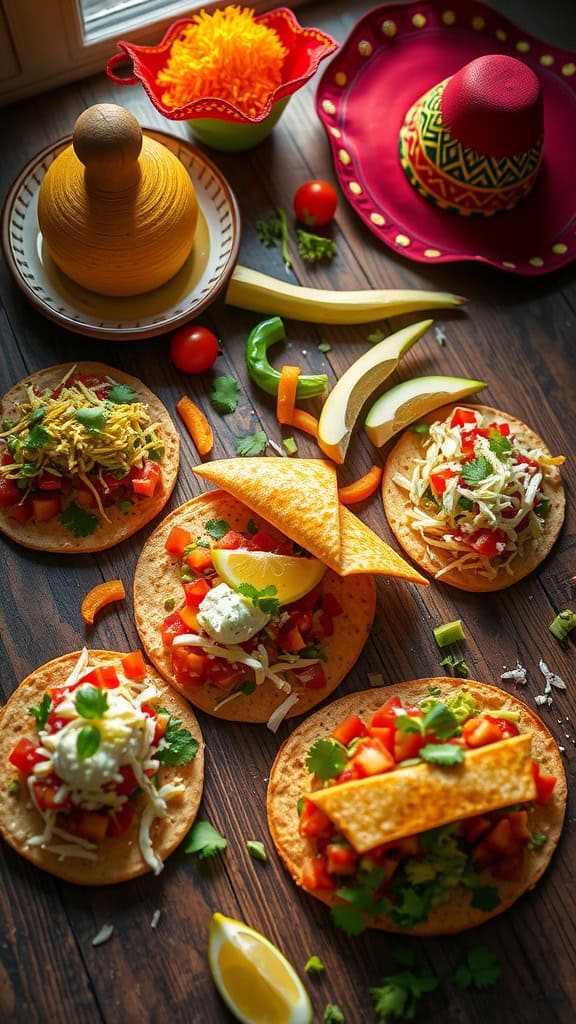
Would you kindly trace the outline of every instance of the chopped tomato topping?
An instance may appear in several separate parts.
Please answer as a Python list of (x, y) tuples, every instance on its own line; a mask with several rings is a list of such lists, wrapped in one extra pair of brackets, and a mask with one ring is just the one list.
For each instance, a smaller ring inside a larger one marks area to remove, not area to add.
[(335, 728), (331, 734), (332, 738), (336, 740), (346, 747), (353, 739), (367, 735), (367, 728), (358, 715), (354, 715), (347, 718)]
[(133, 492), (148, 497), (153, 496), (161, 480), (161, 468), (158, 462), (149, 459), (145, 459), (141, 468), (136, 470), (131, 471), (130, 475)]
[(100, 843), (107, 835), (110, 822), (110, 815), (104, 812), (90, 811), (82, 811), (71, 815), (67, 815), (64, 824), (65, 829), (75, 835), (94, 843)]
[(386, 747), (378, 738), (370, 738), (360, 740), (351, 760), (360, 777), (366, 777), (391, 771), (395, 766), (394, 757)]
[(63, 485), (63, 478), (48, 471), (44, 471), (38, 478), (36, 482), (37, 488), (42, 491), (58, 491), (62, 489)]
[(557, 780), (556, 776), (542, 773), (540, 765), (537, 761), (532, 761), (532, 768), (537, 790), (536, 803), (543, 804), (547, 803), (551, 796)]
[(426, 743), (426, 738), (419, 732), (404, 732), (397, 729), (394, 736), (394, 756), (397, 763), (412, 758), (417, 757), (420, 750)]
[(120, 684), (115, 668), (112, 666), (98, 666), (87, 673), (83, 675), (79, 681), (79, 685), (89, 683), (101, 689), (112, 689), (117, 688)]
[(128, 679), (139, 681), (143, 680), (146, 675), (146, 664), (142, 652), (138, 650), (125, 655), (122, 659), (122, 666), (124, 672)]
[(326, 814), (311, 801), (304, 796), (302, 811), (299, 822), (299, 832), (301, 836), (318, 839), (322, 838), (326, 839), (331, 837), (334, 831), (334, 827)]
[(478, 530), (468, 535), (464, 535), (465, 541), (472, 549), (489, 558), (502, 554), (504, 552), (507, 542), (506, 534), (500, 529), (492, 530)]
[(327, 683), (324, 667), (319, 661), (310, 666), (296, 671), (295, 674), (300, 684), (306, 688), (311, 689), (317, 689), (324, 688)]
[(519, 731), (516, 723), (507, 719), (499, 718), (486, 714), (484, 717), (490, 722), (496, 725), (500, 732), (500, 739), (506, 739), (518, 735)]
[(182, 647), (174, 647), (172, 653), (172, 665), (177, 681), (184, 684), (200, 685), (206, 680), (209, 667), (212, 663), (207, 655)]
[(199, 633), (199, 627), (196, 610), (192, 605), (186, 604), (182, 609), (181, 607), (179, 614), (182, 621), (186, 626), (189, 632)]
[(395, 709), (402, 709), (402, 704), (400, 698), (395, 696), (387, 701), (380, 709), (374, 713), (369, 723), (371, 727), (384, 727), (395, 728), (396, 722), (396, 718)]
[(315, 856), (307, 857), (304, 862), (301, 878), (301, 883), (304, 888), (310, 890), (324, 889), (331, 890), (335, 889), (337, 884), (330, 876), (328, 872), (326, 856), (318, 852)]
[(18, 741), (8, 757), (8, 762), (26, 775), (30, 774), (36, 765), (47, 760), (46, 756), (42, 754), (35, 743), (26, 737), (21, 737)]
[(17, 503), (21, 496), (21, 492), (14, 481), (9, 479), (4, 475), (0, 475), (0, 508), (7, 508)]
[(457, 407), (454, 411), (451, 418), (450, 425), (452, 427), (461, 427), (467, 424), (471, 424), (475, 426), (476, 422), (476, 416), (474, 412), (468, 409)]
[(430, 479), (431, 485), (436, 494), (441, 495), (446, 491), (448, 480), (459, 475), (456, 471), (448, 468), (431, 474)]
[(221, 538), (215, 541), (214, 547), (219, 549), (232, 550), (241, 549), (256, 550), (256, 546), (253, 541), (248, 539), (241, 533), (234, 530), (228, 530)]
[(33, 516), (36, 522), (43, 522), (48, 521), (53, 518), (61, 512), (61, 499), (59, 494), (53, 494), (47, 493), (35, 495), (32, 498)]
[(189, 531), (178, 526), (173, 526), (165, 542), (165, 550), (169, 553), (181, 557), (184, 553), (185, 548), (192, 544), (192, 536)]
[(183, 621), (178, 611), (169, 614), (164, 620), (161, 629), (161, 633), (162, 641), (165, 646), (171, 646), (175, 637), (191, 631)]
[(463, 726), (462, 735), (468, 747), (476, 748), (496, 742), (502, 739), (502, 734), (500, 729), (496, 722), (490, 720), (485, 716), (477, 716), (467, 720)]
[(325, 850), (327, 861), (327, 869), (330, 874), (354, 874), (359, 858), (357, 853), (349, 844), (339, 841), (332, 841), (327, 844)]
[(126, 833), (132, 824), (134, 816), (134, 809), (131, 803), (125, 803), (121, 808), (109, 814), (108, 835), (115, 837)]
[(198, 608), (202, 600), (211, 589), (209, 584), (205, 578), (202, 577), (192, 582), (184, 585), (185, 599), (187, 605), (193, 608)]
[(22, 524), (27, 523), (32, 518), (34, 510), (33, 507), (32, 499), (29, 498), (22, 502), (12, 505), (8, 513), (10, 518)]
[(205, 570), (213, 568), (213, 562), (210, 549), (205, 547), (199, 546), (192, 549), (189, 553), (184, 556), (184, 563), (199, 574)]

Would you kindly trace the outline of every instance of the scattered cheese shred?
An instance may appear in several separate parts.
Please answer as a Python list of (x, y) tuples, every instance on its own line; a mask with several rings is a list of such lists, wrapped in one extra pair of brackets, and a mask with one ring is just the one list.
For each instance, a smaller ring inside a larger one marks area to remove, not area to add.
[(109, 940), (112, 936), (114, 931), (114, 926), (110, 924), (104, 924), (92, 940), (92, 946), (98, 946), (103, 944)]

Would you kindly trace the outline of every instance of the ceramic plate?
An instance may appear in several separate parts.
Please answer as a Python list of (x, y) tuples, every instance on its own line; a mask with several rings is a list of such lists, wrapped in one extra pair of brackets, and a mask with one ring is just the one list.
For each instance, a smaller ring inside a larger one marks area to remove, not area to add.
[(143, 128), (144, 134), (168, 147), (183, 163), (195, 188), (199, 206), (199, 218), (193, 251), (181, 270), (163, 286), (143, 295), (122, 298), (103, 296), (78, 286), (57, 268), (48, 253), (38, 226), (37, 209), (39, 188), (48, 168), (61, 151), (72, 142), (70, 136), (43, 150), (21, 172), (7, 197), (2, 216), (2, 241), (5, 258), (17, 284), (36, 309), (65, 328), (90, 336), (112, 340), (126, 340), (149, 337), (165, 333), (197, 316), (216, 298), (226, 285), (236, 262), (240, 239), (240, 216), (235, 196), (219, 169), (199, 150), (185, 140), (160, 131)]

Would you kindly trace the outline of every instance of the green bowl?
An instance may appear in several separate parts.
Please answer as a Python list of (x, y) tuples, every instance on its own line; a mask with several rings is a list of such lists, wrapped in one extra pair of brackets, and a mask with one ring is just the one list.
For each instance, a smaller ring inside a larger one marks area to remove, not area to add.
[(271, 132), (287, 105), (290, 96), (286, 96), (274, 104), (270, 113), (263, 121), (256, 123), (240, 123), (211, 118), (196, 118), (188, 121), (189, 130), (197, 141), (214, 149), (226, 152), (240, 152), (254, 147), (263, 141)]

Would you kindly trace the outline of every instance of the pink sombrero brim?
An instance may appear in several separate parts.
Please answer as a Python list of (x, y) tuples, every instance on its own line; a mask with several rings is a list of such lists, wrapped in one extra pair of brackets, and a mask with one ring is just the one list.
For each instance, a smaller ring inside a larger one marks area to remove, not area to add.
[[(316, 94), (316, 110), (327, 132), (339, 181), (346, 198), (367, 226), (385, 244), (402, 255), (419, 262), (448, 262), (469, 260), (487, 263), (513, 273), (532, 275), (550, 273), (576, 258), (576, 193), (573, 186), (576, 155), (576, 55), (535, 39), (483, 4), (460, 0), (449, 2), (430, 1), (389, 5), (373, 10), (359, 21), (324, 73)], [(416, 192), (402, 169), (398, 152), (398, 134), (409, 107), (426, 91), (476, 57), (491, 53), (507, 54), (523, 60), (539, 75), (544, 95), (544, 161), (534, 189), (514, 210), (489, 218), (465, 217), (441, 210)]]

